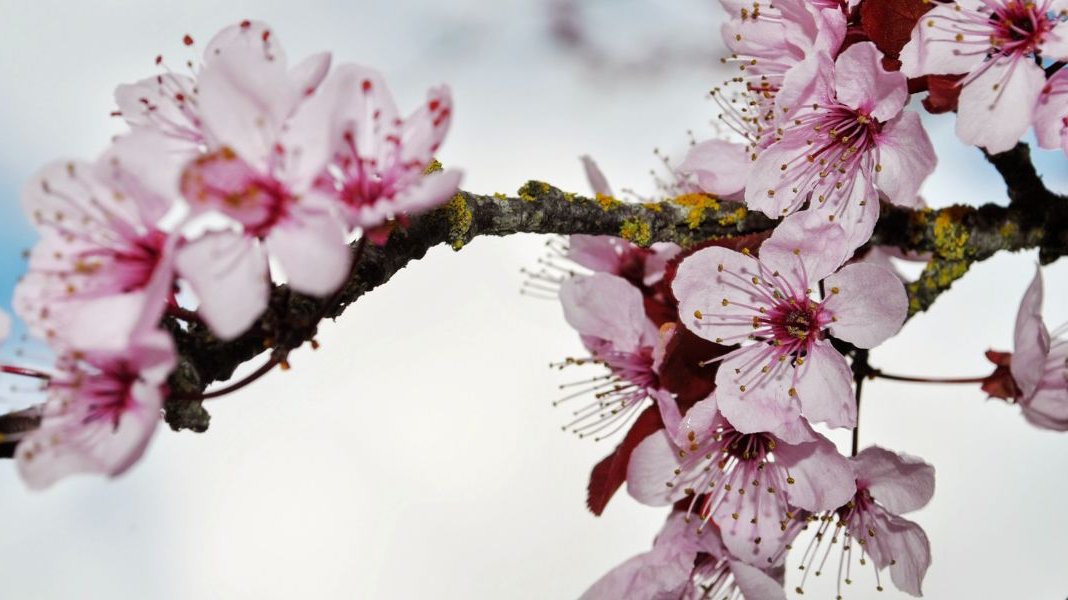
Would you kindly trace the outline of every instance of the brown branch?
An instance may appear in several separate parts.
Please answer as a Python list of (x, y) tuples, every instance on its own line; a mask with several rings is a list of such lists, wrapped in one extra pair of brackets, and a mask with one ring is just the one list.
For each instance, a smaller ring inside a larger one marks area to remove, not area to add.
[[(566, 193), (543, 182), (528, 182), (515, 197), (459, 192), (446, 206), (411, 220), (407, 229), (394, 231), (384, 246), (368, 245), (344, 288), (328, 300), (297, 294), (284, 285), (273, 288), (267, 310), (246, 333), (231, 341), (218, 341), (200, 321), (180, 325), (174, 318), (164, 322), (176, 339), (180, 354), (179, 366), (169, 381), (173, 392), (166, 406), (166, 418), (172, 429), (206, 430), (210, 418), (198, 401), (180, 399), (200, 396), (210, 383), (229, 379), (238, 366), (269, 349), (273, 360), (283, 361), (288, 353), (314, 337), (320, 319), (337, 317), (357, 298), (390, 280), (393, 275), (436, 245), (447, 244), (458, 250), (479, 236), (502, 236), (518, 233), (616, 235), (642, 245), (671, 241), (685, 246), (710, 239), (728, 237), (769, 230), (776, 222), (739, 204), (699, 195), (689, 195), (650, 204), (623, 203), (607, 198), (588, 198)], [(916, 210), (885, 206), (870, 243), (929, 253), (933, 256), (919, 280), (909, 285), (910, 315), (925, 310), (975, 263), (1003, 250), (1038, 248), (1044, 264), (1068, 253), (1068, 201), (1048, 191), (1032, 168), (1026, 146), (1021, 145), (1010, 152), (988, 158), (1005, 178), (1012, 201), (1008, 208), (992, 204)], [(5, 431), (4, 417), (0, 417), (0, 435)]]

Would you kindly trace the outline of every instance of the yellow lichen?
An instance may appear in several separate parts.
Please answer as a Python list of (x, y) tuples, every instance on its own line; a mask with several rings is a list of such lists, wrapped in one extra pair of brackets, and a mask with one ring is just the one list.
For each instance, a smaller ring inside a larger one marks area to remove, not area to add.
[(657, 213), (662, 212), (663, 207), (661, 203), (657, 202), (648, 202), (646, 203), (642, 203), (642, 207), (649, 210)]
[(466, 199), (462, 194), (458, 193), (446, 204), (446, 208), (449, 224), (449, 238), (451, 245), (454, 250), (459, 250), (463, 247), (473, 219), (473, 213), (467, 205)]
[(640, 246), (646, 247), (652, 242), (651, 229), (648, 223), (635, 219), (628, 219), (622, 224), (619, 236)]
[(423, 174), (426, 175), (443, 170), (442, 164), (436, 159), (432, 159), (429, 165), (424, 169)]
[(595, 200), (599, 203), (602, 209), (606, 211), (610, 210), (622, 204), (620, 201), (611, 196), (599, 193), (595, 194)]
[(734, 225), (744, 220), (747, 215), (747, 209), (743, 206), (731, 212), (724, 215), (718, 220), (718, 224), (722, 226), (729, 226)]
[(705, 217), (706, 211), (717, 211), (721, 208), (715, 197), (697, 193), (683, 194), (673, 199), (674, 203), (688, 208), (687, 221), (689, 229), (696, 229), (701, 225)]
[(1003, 238), (1010, 239), (1008, 238), (1013, 238), (1019, 233), (1019, 229), (1016, 223), (1009, 221), (1003, 224), (999, 229), (999, 235)]
[(967, 253), (967, 245), (970, 235), (968, 231), (960, 223), (960, 212), (951, 208), (940, 211), (933, 226), (934, 244), (937, 255), (945, 259), (956, 260), (964, 259)]
[(499, 192), (497, 192), (493, 194), (494, 198), (501, 201), (505, 201), (508, 200), (508, 196), (504, 194)]
[(536, 181), (532, 180), (523, 185), (518, 192), (520, 198), (525, 201), (534, 202), (547, 195), (552, 191), (553, 187), (544, 182)]

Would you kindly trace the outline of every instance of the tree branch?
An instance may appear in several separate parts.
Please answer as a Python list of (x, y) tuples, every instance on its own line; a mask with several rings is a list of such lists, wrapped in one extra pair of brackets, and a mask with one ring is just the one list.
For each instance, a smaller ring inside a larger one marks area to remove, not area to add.
[[(776, 222), (737, 203), (692, 194), (657, 203), (635, 204), (569, 194), (543, 182), (528, 182), (515, 197), (460, 192), (444, 207), (412, 220), (407, 229), (394, 231), (385, 246), (368, 246), (349, 283), (330, 302), (294, 293), (285, 286), (274, 287), (268, 309), (247, 333), (228, 343), (215, 339), (203, 325), (194, 323), (186, 329), (172, 326), (182, 357), (179, 369), (172, 378), (172, 387), (184, 396), (199, 394), (211, 382), (229, 379), (237, 366), (270, 348), (279, 359), (315, 336), (320, 314), (333, 319), (359, 297), (388, 281), (395, 273), (436, 245), (449, 244), (457, 251), (477, 237), (520, 233), (617, 235), (640, 245), (671, 241), (685, 246), (706, 240), (769, 230)], [(1015, 196), (1009, 208), (992, 204), (915, 210), (885, 205), (871, 243), (933, 254), (919, 281), (909, 285), (910, 315), (924, 310), (974, 263), (1003, 250), (1041, 249), (1044, 262), (1068, 253), (1068, 238), (1063, 227), (1050, 227), (1050, 223), (1066, 223), (1068, 203), (1023, 176), (1009, 180), (1029, 191)], [(207, 427), (207, 415), (197, 402), (175, 400), (167, 404), (167, 418), (172, 428), (202, 430)], [(996, 163), (1006, 165), (1012, 160), (1027, 160), (1026, 149)]]

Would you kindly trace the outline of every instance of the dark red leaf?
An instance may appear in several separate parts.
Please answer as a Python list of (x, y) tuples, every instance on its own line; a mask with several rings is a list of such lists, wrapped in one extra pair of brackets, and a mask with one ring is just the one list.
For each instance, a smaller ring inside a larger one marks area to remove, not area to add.
[(679, 409), (684, 412), (695, 403), (707, 397), (714, 390), (714, 381), (718, 363), (702, 366), (701, 362), (724, 355), (731, 349), (706, 340), (694, 334), (679, 323), (665, 350), (665, 356), (660, 368), (659, 375), (660, 387), (676, 394)]
[(929, 0), (864, 0), (860, 6), (861, 25), (864, 31), (880, 50), (890, 58), (896, 59), (901, 50), (911, 37), (912, 31), (922, 15), (934, 6)]
[(927, 85), (928, 95), (922, 102), (925, 108), (931, 113), (938, 114), (956, 110), (959, 96), (961, 89), (959, 82), (964, 75), (931, 75), (925, 76)]
[(645, 409), (638, 417), (616, 449), (593, 468), (588, 485), (587, 506), (594, 515), (601, 515), (610, 499), (625, 481), (630, 457), (635, 447), (646, 438), (664, 427), (658, 408), (654, 405)]

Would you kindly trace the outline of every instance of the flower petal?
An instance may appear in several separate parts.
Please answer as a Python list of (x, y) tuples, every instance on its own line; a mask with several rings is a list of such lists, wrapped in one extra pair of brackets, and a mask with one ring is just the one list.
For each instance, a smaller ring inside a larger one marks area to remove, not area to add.
[(876, 501), (895, 514), (904, 514), (924, 507), (933, 496), (935, 485), (935, 475), (934, 468), (919, 458), (887, 450), (877, 446), (871, 446), (860, 452), (853, 460), (858, 486), (867, 489)]
[(794, 482), (788, 485), (786, 492), (792, 505), (813, 512), (833, 510), (845, 505), (854, 496), (856, 489), (853, 469), (849, 461), (838, 452), (833, 443), (821, 436), (814, 442), (797, 445), (781, 444), (775, 450), (776, 458), (787, 470)]
[(908, 298), (902, 281), (889, 269), (869, 263), (855, 263), (846, 266), (824, 280), (824, 291), (829, 295), (823, 305), (836, 319), (829, 325), (831, 334), (860, 348), (873, 348), (894, 335), (901, 329), (908, 312)]
[(890, 203), (900, 206), (916, 208), (921, 201), (918, 195), (919, 188), (924, 181), (933, 171), (938, 162), (932, 144), (923, 127), (919, 114), (913, 111), (904, 111), (900, 116), (886, 123), (877, 137), (877, 143), (879, 150), (875, 179), (876, 186), (884, 193)]
[(745, 188), (751, 166), (753, 162), (745, 145), (718, 139), (711, 139), (692, 146), (683, 161), (675, 169), (681, 173), (695, 176), (699, 188), (706, 193), (722, 196), (731, 196), (740, 192)]
[(672, 481), (674, 472), (679, 466), (675, 449), (670, 441), (666, 432), (659, 432), (646, 438), (636, 447), (631, 455), (627, 470), (627, 492), (639, 502), (652, 506), (664, 506), (670, 504), (684, 496), (684, 491), (678, 486), (670, 487), (666, 485)]
[(835, 87), (838, 100), (853, 109), (869, 115), (882, 122), (888, 121), (900, 113), (908, 97), (906, 77), (898, 71), (888, 72), (882, 66), (883, 55), (872, 42), (862, 42), (851, 45), (838, 56), (835, 63)]
[(200, 301), (197, 311), (215, 335), (224, 340), (233, 339), (245, 331), (267, 307), (269, 278), (266, 259), (261, 246), (257, 241), (234, 231), (208, 233), (178, 250), (175, 264), (178, 272), (191, 286)]
[(770, 237), (761, 245), (759, 254), (761, 263), (770, 269), (781, 273), (801, 293), (808, 288), (815, 288), (815, 283), (833, 273), (847, 258), (848, 247), (844, 229), (836, 223), (830, 222), (815, 211), (803, 211), (785, 218), (775, 229)]
[(786, 595), (782, 585), (763, 571), (740, 561), (729, 561), (729, 566), (735, 582), (743, 598), (753, 600), (786, 600)]
[(266, 239), (266, 246), (271, 256), (278, 260), (289, 284), (295, 291), (324, 298), (336, 291), (348, 278), (352, 261), (352, 253), (345, 241), (345, 236), (338, 221), (332, 213), (321, 208), (301, 207), (301, 209), (292, 209), (286, 217), (275, 225)]
[(752, 330), (751, 317), (757, 314), (755, 310), (747, 307), (763, 302), (756, 294), (759, 288), (749, 280), (760, 275), (759, 265), (754, 258), (722, 247), (709, 247), (698, 251), (682, 260), (672, 283), (672, 289), (679, 302), (679, 313), (682, 324), (702, 338), (715, 342), (735, 343), (746, 339)]
[(1024, 398), (1033, 396), (1042, 378), (1051, 345), (1050, 336), (1041, 315), (1043, 299), (1043, 283), (1040, 268), (1036, 267), (1036, 272), (1020, 303), (1016, 319), (1014, 335), (1014, 351), (1010, 365), (1010, 371)]
[(624, 279), (604, 273), (596, 273), (589, 276), (575, 276), (563, 282), (560, 289), (560, 297), (566, 321), (580, 333), (609, 341), (617, 351), (636, 351), (648, 322), (645, 312), (641, 292)]
[(1014, 61), (1003, 58), (994, 60), (993, 64), (964, 86), (959, 97), (956, 131), (961, 140), (967, 143), (986, 148), (989, 153), (994, 154), (1009, 150), (1016, 144), (1031, 124), (1034, 106), (1045, 83), (1045, 75), (1043, 69), (1029, 60)]
[(817, 343), (811, 347), (803, 365), (799, 367), (795, 387), (804, 415), (810, 422), (824, 422), (830, 427), (844, 427), (851, 428), (855, 426), (857, 417), (855, 399), (852, 387), (852, 374), (844, 358), (829, 342)]

